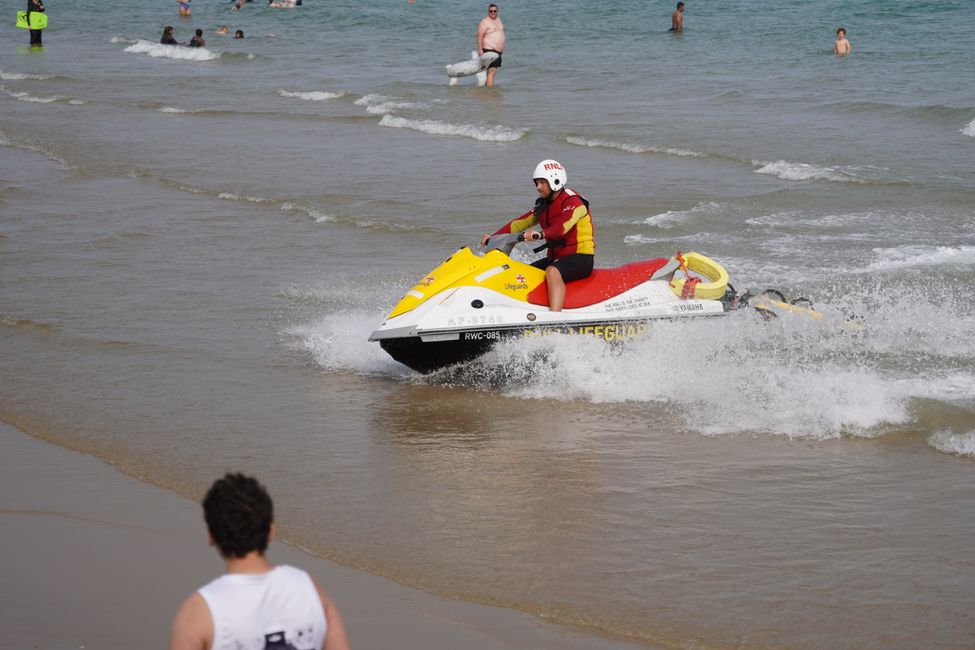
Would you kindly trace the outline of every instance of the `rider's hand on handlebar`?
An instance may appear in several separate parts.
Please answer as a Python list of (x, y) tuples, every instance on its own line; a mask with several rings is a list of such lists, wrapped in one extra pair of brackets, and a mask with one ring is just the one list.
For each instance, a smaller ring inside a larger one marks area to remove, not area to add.
[(524, 241), (530, 241), (541, 240), (543, 237), (541, 232), (534, 230), (529, 230), (524, 232)]
[(481, 240), (481, 245), (482, 247), (487, 245), (487, 241), (492, 236), (488, 234), (483, 234)]

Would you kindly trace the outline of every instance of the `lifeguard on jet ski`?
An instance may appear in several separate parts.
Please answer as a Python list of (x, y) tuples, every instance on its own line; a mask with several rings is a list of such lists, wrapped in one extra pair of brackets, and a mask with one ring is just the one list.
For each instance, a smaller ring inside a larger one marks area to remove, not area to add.
[[(502, 339), (558, 333), (588, 334), (609, 341), (623, 341), (643, 333), (651, 320), (719, 316), (748, 304), (748, 294), (735, 292), (723, 266), (703, 255), (693, 252), (631, 263), (619, 267), (593, 270), (593, 233), (588, 201), (567, 187), (565, 169), (554, 160), (545, 160), (537, 166), (533, 177), (540, 196), (533, 210), (509, 222), (493, 235), (484, 235), (480, 248), (463, 247), (422, 278), (399, 302), (369, 340), (378, 342), (394, 359), (423, 374), (478, 357)], [(516, 243), (547, 238), (548, 257), (529, 265), (509, 257)], [(767, 298), (759, 309), (781, 308), (810, 310)], [(542, 230), (528, 230), (537, 223)]]

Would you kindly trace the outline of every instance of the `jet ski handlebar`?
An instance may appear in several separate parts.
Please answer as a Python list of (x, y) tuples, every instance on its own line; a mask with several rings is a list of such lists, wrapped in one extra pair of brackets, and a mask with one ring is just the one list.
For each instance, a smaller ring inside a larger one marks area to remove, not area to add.
[[(519, 233), (509, 233), (494, 235), (488, 238), (486, 242), (477, 252), (481, 256), (492, 250), (499, 250), (509, 256), (516, 244), (525, 241), (525, 232)], [(547, 243), (535, 249), (535, 253), (547, 247)]]

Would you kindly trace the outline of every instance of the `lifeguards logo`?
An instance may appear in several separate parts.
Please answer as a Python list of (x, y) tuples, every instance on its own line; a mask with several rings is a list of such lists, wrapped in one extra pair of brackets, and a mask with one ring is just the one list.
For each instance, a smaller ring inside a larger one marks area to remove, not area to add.
[(562, 166), (558, 163), (554, 162), (550, 163), (545, 163), (544, 165), (544, 169), (547, 170), (563, 170)]
[(512, 283), (508, 282), (505, 283), (505, 289), (509, 291), (513, 291), (526, 290), (529, 288), (527, 283), (527, 279), (520, 273), (515, 276), (516, 283)]
[(522, 331), (523, 336), (546, 336), (554, 334), (571, 334), (592, 336), (608, 342), (629, 340), (643, 335), (647, 330), (648, 326), (647, 322), (632, 322), (630, 323), (589, 325), (527, 329)]
[(418, 282), (419, 285), (428, 286), (429, 286), (435, 281), (435, 277), (433, 276), (427, 276)]

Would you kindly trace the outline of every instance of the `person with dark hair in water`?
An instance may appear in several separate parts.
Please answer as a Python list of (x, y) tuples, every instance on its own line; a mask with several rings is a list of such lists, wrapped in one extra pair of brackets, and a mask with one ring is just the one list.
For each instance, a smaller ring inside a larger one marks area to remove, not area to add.
[(237, 29), (234, 35), (235, 40), (236, 39), (242, 39), (244, 38), (244, 34), (243, 30)]
[(177, 42), (173, 35), (174, 29), (172, 26), (166, 26), (160, 40), (160, 44), (175, 45), (181, 44)]
[(683, 13), (685, 9), (685, 5), (684, 2), (678, 2), (675, 10), (672, 15), (672, 26), (668, 31), (675, 32), (683, 32)]
[(183, 602), (174, 619), (169, 646), (170, 650), (203, 650), (229, 648), (348, 650), (349, 645), (344, 624), (337, 608), (323, 589), (305, 571), (286, 565), (275, 566), (269, 562), (265, 554), (274, 532), (272, 500), (264, 487), (255, 479), (239, 473), (227, 474), (213, 483), (202, 502), (210, 544), (216, 546), (226, 565), (227, 573), (196, 591)]
[(195, 30), (195, 35), (193, 36), (188, 44), (189, 47), (196, 47), (200, 48), (205, 47), (205, 41), (203, 37), (203, 30), (199, 28)]

